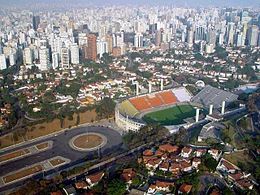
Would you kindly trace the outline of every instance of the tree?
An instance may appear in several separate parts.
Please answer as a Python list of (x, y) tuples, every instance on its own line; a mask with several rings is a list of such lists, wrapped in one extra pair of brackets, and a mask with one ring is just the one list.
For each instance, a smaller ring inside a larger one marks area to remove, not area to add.
[(174, 140), (176, 144), (181, 144), (185, 142), (188, 134), (187, 128), (186, 130), (184, 127), (180, 127), (179, 131), (177, 131), (179, 132), (175, 134), (175, 139)]
[(108, 183), (108, 187), (107, 192), (109, 195), (121, 195), (125, 194), (126, 190), (126, 185), (122, 180), (116, 179), (114, 179)]
[(114, 115), (115, 107), (115, 103), (111, 98), (105, 97), (105, 98), (101, 100), (99, 104), (97, 106), (96, 111), (99, 118), (108, 118)]
[(210, 154), (206, 154), (203, 158), (202, 161), (203, 159), (203, 164), (207, 167), (210, 172), (211, 172), (215, 171), (218, 163)]

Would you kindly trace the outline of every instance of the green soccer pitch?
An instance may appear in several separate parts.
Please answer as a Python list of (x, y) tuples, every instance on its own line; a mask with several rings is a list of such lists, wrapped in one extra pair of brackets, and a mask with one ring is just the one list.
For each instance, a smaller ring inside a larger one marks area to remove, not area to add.
[(184, 119), (191, 117), (195, 117), (196, 111), (194, 107), (188, 104), (186, 105), (177, 105), (173, 107), (158, 111), (146, 114), (143, 118), (144, 121), (149, 124), (153, 124), (170, 125), (178, 125), (184, 123)]

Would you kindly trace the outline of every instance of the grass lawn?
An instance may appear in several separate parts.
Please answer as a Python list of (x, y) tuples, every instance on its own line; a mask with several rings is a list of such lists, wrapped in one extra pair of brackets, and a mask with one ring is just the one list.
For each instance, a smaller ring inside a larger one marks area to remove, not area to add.
[(229, 121), (224, 122), (225, 125), (229, 127), (229, 128), (221, 130), (223, 131), (221, 132), (230, 138), (230, 140), (229, 144), (230, 144), (238, 149), (241, 149), (245, 147), (245, 145), (243, 141), (240, 137), (239, 134), (238, 134), (233, 122)]
[(16, 180), (21, 179), (25, 177), (29, 176), (33, 174), (35, 174), (42, 171), (43, 169), (42, 165), (34, 165), (36, 166), (32, 166), (32, 167), (21, 170), (18, 171), (3, 177), (3, 179), (5, 183), (9, 183)]
[(20, 149), (20, 150), (5, 154), (5, 155), (0, 156), (0, 162), (2, 162), (13, 159), (14, 158), (20, 157), (24, 155), (28, 154), (31, 152), (27, 149)]
[(56, 159), (53, 159), (48, 162), (52, 163), (50, 164), (55, 167), (65, 162), (64, 160), (59, 158), (54, 158)]
[(247, 151), (237, 151), (239, 152), (235, 152), (230, 154), (224, 154), (223, 158), (229, 161), (238, 166), (240, 165), (238, 164), (243, 164), (247, 166), (251, 166), (250, 165), (254, 166), (255, 162), (256, 163), (249, 155)]
[(49, 146), (48, 142), (43, 142), (45, 143), (41, 143), (37, 145), (36, 144), (36, 148), (39, 150), (42, 150), (48, 148), (48, 144)]
[[(55, 118), (53, 121), (49, 122), (45, 122), (31, 126), (28, 126), (28, 130), (25, 137), (18, 136), (17, 141), (16, 139), (15, 144), (23, 142), (25, 138), (26, 139), (30, 140), (43, 136), (53, 133), (61, 131), (63, 129), (71, 127), (76, 125), (77, 119), (77, 115), (76, 112), (73, 116), (73, 120), (70, 120), (67, 118), (64, 119), (64, 124), (62, 129), (61, 124), (61, 123), (59, 119)], [(95, 110), (90, 110), (92, 111), (87, 111), (83, 113), (79, 113), (80, 119), (79, 124), (88, 123), (95, 121), (97, 116)], [(0, 138), (0, 148), (4, 148), (10, 146), (14, 144), (14, 138), (13, 133), (10, 133)]]
[(195, 116), (196, 110), (190, 105), (178, 105), (173, 107), (151, 113), (146, 114), (143, 119), (148, 123), (158, 123), (162, 125), (176, 125), (184, 123), (184, 119), (186, 118)]

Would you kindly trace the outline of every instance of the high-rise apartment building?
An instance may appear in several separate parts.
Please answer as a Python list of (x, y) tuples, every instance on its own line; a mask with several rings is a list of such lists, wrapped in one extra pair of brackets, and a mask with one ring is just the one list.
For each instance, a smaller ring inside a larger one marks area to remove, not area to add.
[(36, 32), (38, 28), (40, 23), (40, 16), (33, 16), (32, 20), (34, 20), (32, 22), (33, 24), (33, 28)]
[(88, 34), (90, 35), (87, 35), (87, 46), (85, 51), (85, 55), (86, 59), (89, 59), (95, 61), (97, 58), (97, 40), (96, 35), (92, 34)]
[(50, 64), (50, 62), (49, 49), (45, 47), (41, 47), (39, 51), (40, 65), (39, 69), (40, 68), (42, 70), (47, 70)]
[(71, 60), (71, 64), (79, 64), (79, 48), (77, 44), (75, 44), (77, 43), (73, 44), (70, 46)]
[(251, 46), (257, 46), (258, 40), (258, 32), (259, 34), (258, 29), (259, 28), (255, 25), (254, 25), (250, 27), (248, 33), (248, 44)]
[(59, 66), (59, 53), (57, 52), (53, 52), (52, 55), (52, 67), (53, 69), (57, 69)]
[(0, 54), (0, 70), (3, 70), (7, 68), (6, 59), (4, 54)]
[(141, 33), (137, 33), (134, 38), (134, 46), (138, 48), (143, 47), (143, 35)]
[(29, 48), (25, 48), (23, 52), (23, 61), (24, 65), (31, 65), (33, 62), (33, 53), (31, 49)]
[(61, 67), (65, 69), (69, 68), (70, 62), (70, 60), (69, 49), (64, 47), (61, 49)]

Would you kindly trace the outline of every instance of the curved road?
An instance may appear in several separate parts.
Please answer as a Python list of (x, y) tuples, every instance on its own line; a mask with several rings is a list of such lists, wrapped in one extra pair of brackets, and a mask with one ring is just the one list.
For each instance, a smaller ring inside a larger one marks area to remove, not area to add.
[[(11, 172), (31, 165), (45, 160), (57, 156), (61, 156), (70, 159), (73, 163), (73, 161), (77, 161), (81, 159), (87, 158), (92, 156), (94, 152), (83, 152), (77, 151), (73, 149), (69, 146), (69, 141), (75, 136), (83, 133), (90, 132), (94, 132), (99, 133), (107, 137), (107, 142), (105, 146), (101, 148), (102, 156), (118, 150), (122, 142), (121, 135), (116, 131), (106, 127), (88, 126), (86, 127), (81, 127), (61, 133), (56, 136), (45, 138), (41, 140), (9, 150), (1, 153), (1, 155), (23, 148), (32, 146), (42, 142), (49, 141), (49, 140), (53, 141), (53, 147), (50, 149), (27, 157), (3, 164), (0, 167), (0, 176), (6, 175)], [(0, 186), (0, 191), (8, 189), (8, 185), (4, 186)], [(11, 186), (16, 186), (14, 182)]]

